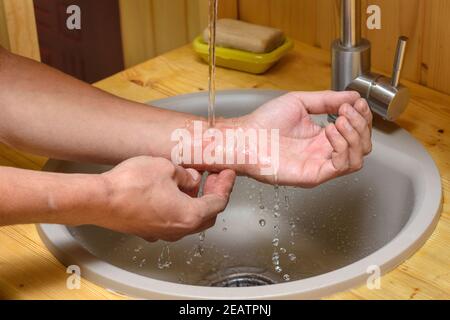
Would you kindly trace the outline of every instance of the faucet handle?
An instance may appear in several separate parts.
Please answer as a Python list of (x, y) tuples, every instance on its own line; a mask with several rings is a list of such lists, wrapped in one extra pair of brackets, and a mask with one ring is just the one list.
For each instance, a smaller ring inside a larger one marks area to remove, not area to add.
[(403, 68), (404, 61), (406, 50), (407, 43), (409, 39), (405, 36), (401, 36), (398, 40), (397, 48), (395, 56), (393, 69), (391, 81), (391, 85), (394, 87), (398, 87), (400, 80), (401, 73)]

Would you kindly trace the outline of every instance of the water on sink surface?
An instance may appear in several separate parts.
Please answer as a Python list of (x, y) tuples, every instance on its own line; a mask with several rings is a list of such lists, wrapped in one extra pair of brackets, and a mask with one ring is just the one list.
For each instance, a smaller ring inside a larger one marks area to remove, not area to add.
[[(238, 178), (228, 209), (219, 216), (216, 226), (204, 234), (191, 236), (172, 244), (161, 242), (150, 244), (141, 239), (90, 226), (71, 228), (71, 232), (85, 248), (101, 259), (126, 270), (160, 280), (197, 285), (212, 285), (227, 275), (235, 285), (236, 276), (229, 272), (237, 270), (238, 274), (248, 274), (248, 269), (258, 270), (258, 276), (271, 279), (271, 283), (299, 280), (332, 271), (356, 261), (374, 252), (389, 242), (403, 227), (409, 218), (414, 204), (403, 201), (388, 201), (388, 199), (413, 199), (411, 181), (400, 173), (383, 166), (383, 180), (375, 176), (379, 170), (365, 170), (359, 174), (339, 179), (311, 190), (281, 187), (275, 190), (273, 186), (264, 185), (247, 178)], [(252, 276), (244, 279), (243, 283), (260, 283)], [(381, 165), (369, 160), (366, 166)], [(391, 188), (384, 188), (386, 183), (391, 184)], [(395, 195), (389, 190), (399, 190)]]

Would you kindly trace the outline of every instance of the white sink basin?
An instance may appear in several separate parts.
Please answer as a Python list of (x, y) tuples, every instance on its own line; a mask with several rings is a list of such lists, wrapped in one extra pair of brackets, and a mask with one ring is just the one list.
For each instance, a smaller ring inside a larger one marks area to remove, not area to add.
[[(374, 149), (362, 172), (336, 180), (312, 190), (280, 187), (277, 193), (273, 186), (266, 186), (246, 178), (239, 178), (228, 209), (219, 217), (216, 227), (207, 231), (203, 242), (197, 234), (170, 245), (160, 242), (151, 245), (140, 239), (91, 226), (73, 228), (57, 225), (39, 225), (39, 233), (50, 251), (65, 265), (79, 265), (82, 276), (104, 287), (133, 297), (152, 298), (318, 298), (365, 283), (377, 265), (384, 274), (406, 259), (422, 246), (434, 229), (439, 217), (442, 191), (439, 173), (433, 161), (422, 146), (405, 131), (392, 124), (381, 122), (374, 128)], [(278, 91), (245, 90), (220, 92), (217, 98), (218, 113), (222, 116), (235, 116), (249, 113), (264, 102), (283, 93)], [(170, 98), (151, 103), (164, 108), (204, 115), (207, 109), (207, 94), (203, 93)], [(110, 168), (97, 165), (50, 161), (45, 169), (60, 172), (102, 172)], [(274, 218), (273, 208), (278, 198), (281, 216)], [(318, 117), (317, 121), (326, 121), (326, 117)]]

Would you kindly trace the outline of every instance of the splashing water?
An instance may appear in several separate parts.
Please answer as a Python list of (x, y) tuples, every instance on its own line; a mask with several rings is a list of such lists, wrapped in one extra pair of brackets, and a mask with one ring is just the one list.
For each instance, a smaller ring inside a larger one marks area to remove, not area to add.
[(168, 244), (164, 245), (164, 246), (158, 259), (158, 268), (162, 270), (162, 269), (166, 269), (170, 268), (172, 264), (170, 256), (170, 248)]
[(272, 243), (274, 247), (278, 247), (279, 243), (279, 239), (278, 238), (274, 238), (272, 241)]

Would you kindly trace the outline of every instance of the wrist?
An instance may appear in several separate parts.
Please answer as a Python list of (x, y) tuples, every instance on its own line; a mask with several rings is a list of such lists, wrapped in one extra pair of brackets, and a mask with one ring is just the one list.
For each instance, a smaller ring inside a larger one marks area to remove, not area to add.
[[(231, 169), (242, 175), (246, 174), (248, 170), (248, 163), (242, 160), (243, 157), (248, 158), (251, 148), (248, 140), (245, 136), (246, 124), (246, 117), (223, 119), (217, 119), (214, 128), (209, 128), (207, 120), (194, 120), (187, 125), (190, 137), (189, 144), (185, 144), (185, 141), (183, 137), (182, 150), (176, 148), (172, 156), (178, 159), (181, 164), (186, 167), (190, 167), (202, 171), (218, 172), (227, 169)], [(244, 135), (239, 134), (244, 133)]]
[(69, 188), (61, 190), (62, 193), (58, 200), (55, 201), (55, 209), (62, 213), (58, 218), (58, 223), (74, 226), (85, 225), (98, 225), (101, 220), (109, 213), (110, 194), (111, 190), (108, 184), (102, 175), (88, 175), (81, 174), (69, 176), (66, 182)]

